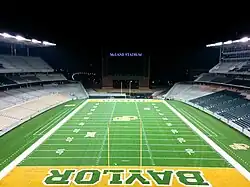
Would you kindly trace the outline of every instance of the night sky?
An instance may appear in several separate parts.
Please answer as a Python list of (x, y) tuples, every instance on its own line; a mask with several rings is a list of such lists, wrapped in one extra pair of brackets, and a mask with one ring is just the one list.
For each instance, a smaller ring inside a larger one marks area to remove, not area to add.
[(64, 8), (62, 10), (58, 8), (40, 12), (33, 11), (28, 14), (22, 14), (22, 10), (14, 10), (10, 17), (5, 16), (0, 18), (0, 31), (20, 33), (20, 35), (41, 40), (48, 40), (57, 44), (56, 50), (48, 52), (52, 59), (53, 66), (63, 67), (72, 71), (91, 71), (100, 74), (101, 60), (101, 49), (111, 50), (123, 49), (123, 52), (132, 51), (136, 52), (141, 51), (151, 55), (151, 74), (153, 79), (157, 79), (178, 81), (187, 79), (186, 69), (208, 69), (217, 63), (219, 51), (217, 50), (205, 48), (205, 44), (240, 38), (244, 36), (250, 36), (250, 25), (246, 18), (250, 17), (241, 13), (241, 18), (237, 17), (235, 12), (220, 15), (209, 13), (205, 9), (198, 12), (194, 12), (190, 9), (172, 13), (170, 7), (164, 11), (156, 9), (154, 10), (135, 10), (131, 11), (127, 9), (120, 12), (120, 10), (113, 12), (96, 10), (92, 12), (85, 7), (78, 9)]

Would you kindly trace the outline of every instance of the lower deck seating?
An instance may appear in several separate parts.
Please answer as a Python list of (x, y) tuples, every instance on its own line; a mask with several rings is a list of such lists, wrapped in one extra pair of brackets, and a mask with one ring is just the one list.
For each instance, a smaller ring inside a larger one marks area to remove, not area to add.
[(18, 122), (21, 122), (26, 119), (48, 108), (65, 101), (69, 100), (69, 98), (60, 94), (54, 94), (52, 95), (46, 96), (40, 97), (42, 98), (32, 100), (28, 102), (0, 111), (0, 120), (1, 122), (0, 127), (0, 131), (12, 126), (13, 125)]
[(213, 93), (214, 92), (210, 89), (205, 89), (205, 87), (200, 85), (192, 84), (178, 83), (173, 86), (164, 97), (167, 98), (175, 99), (188, 100), (192, 99), (206, 95)]
[(231, 121), (240, 126), (243, 128), (249, 128), (250, 130), (250, 100), (249, 100), (243, 95), (239, 93), (233, 92), (234, 91), (223, 90), (206, 96), (200, 97), (189, 101), (204, 108), (214, 113), (227, 119), (227, 120)]
[(51, 84), (44, 86), (38, 86), (23, 88), (15, 89), (4, 91), (0, 91), (0, 135), (7, 130), (18, 124), (20, 124), (26, 120), (42, 111), (46, 110), (46, 109), (73, 98), (83, 98), (83, 99), (88, 97), (87, 93), (85, 89), (81, 84), (77, 83), (71, 83), (69, 84), (65, 84), (59, 85), (55, 84)]

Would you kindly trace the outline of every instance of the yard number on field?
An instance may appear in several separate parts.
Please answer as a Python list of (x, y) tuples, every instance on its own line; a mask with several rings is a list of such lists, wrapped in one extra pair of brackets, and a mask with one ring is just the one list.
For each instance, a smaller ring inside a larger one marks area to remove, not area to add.
[(174, 129), (171, 130), (173, 134), (178, 134), (178, 130)]
[(79, 122), (79, 126), (84, 126), (85, 123), (81, 122), (80, 124)]
[(171, 123), (167, 123), (167, 126), (171, 127), (173, 125)]
[(177, 140), (181, 143), (185, 143), (187, 141), (183, 138), (177, 138)]
[(96, 133), (97, 132), (86, 132), (88, 133), (84, 136), (87, 137), (92, 137), (90, 138), (95, 137)]
[(193, 149), (185, 149), (186, 152), (190, 155), (195, 153)]
[(56, 152), (57, 154), (62, 155), (65, 150), (66, 149), (57, 149)]
[(72, 137), (67, 137), (66, 140), (66, 142), (72, 142), (74, 138)]
[(73, 132), (75, 133), (77, 133), (81, 130), (79, 129), (74, 129)]

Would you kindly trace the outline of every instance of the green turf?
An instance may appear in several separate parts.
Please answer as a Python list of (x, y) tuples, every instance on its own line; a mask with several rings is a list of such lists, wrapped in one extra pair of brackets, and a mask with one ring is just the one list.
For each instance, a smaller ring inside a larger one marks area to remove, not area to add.
[(208, 136), (218, 145), (243, 166), (249, 171), (250, 171), (250, 149), (246, 150), (235, 150), (230, 147), (231, 144), (238, 143), (245, 144), (250, 146), (250, 140), (247, 136), (243, 135), (238, 131), (232, 128), (226, 124), (218, 120), (214, 117), (193, 107), (179, 101), (169, 101), (169, 103), (173, 106), (181, 113), (191, 122), (196, 126)]
[[(172, 112), (164, 103), (138, 102), (103, 102), (97, 103), (89, 102), (23, 161), (20, 165), (25, 166), (108, 166), (170, 166), (215, 167), (232, 167), (227, 162)], [(0, 170), (4, 167), (60, 121), (78, 106), (68, 107), (61, 105), (29, 121), (0, 138)], [(192, 107), (177, 101), (168, 101), (173, 106), (191, 122), (240, 163), (244, 167), (249, 170), (250, 156), (250, 150), (234, 150), (228, 146), (235, 143), (242, 143), (250, 145), (250, 140), (227, 125), (208, 115)], [(121, 117), (124, 116), (135, 116), (139, 119), (128, 121), (112, 121), (116, 117)], [(96, 132), (95, 137), (85, 137), (88, 132)], [(69, 103), (81, 104), (83, 101), (72, 101)], [(188, 154), (188, 150), (193, 150), (194, 153)]]
[[(126, 103), (122, 102), (103, 102), (98, 105), (95, 103), (89, 103), (60, 128), (41, 145), (28, 157), (19, 165), (25, 166), (73, 166), (80, 165), (91, 166), (141, 166), (179, 166), (208, 167), (231, 167), (227, 162), (183, 122), (163, 103), (130, 102)], [(135, 116), (139, 118), (131, 121), (113, 121), (113, 117), (120, 117), (123, 116)], [(85, 137), (88, 132), (96, 132), (95, 137)], [(187, 150), (191, 150), (194, 152), (189, 154)], [(186, 142), (179, 142), (180, 138)], [(90, 119), (83, 119), (88, 116)]]
[(44, 134), (48, 131), (56, 124), (62, 119), (70, 113), (73, 109), (83, 101), (70, 101), (66, 103), (69, 104), (76, 104), (76, 106), (74, 107), (64, 107), (65, 104), (60, 105), (52, 109), (47, 112), (45, 112), (21, 125), (4, 135), (0, 137), (0, 170), (4, 168), (6, 166), (19, 155), (25, 150), (29, 147)]

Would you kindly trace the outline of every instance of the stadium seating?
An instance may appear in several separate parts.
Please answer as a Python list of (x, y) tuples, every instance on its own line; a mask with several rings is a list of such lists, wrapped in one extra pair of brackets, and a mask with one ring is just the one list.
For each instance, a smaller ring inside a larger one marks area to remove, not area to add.
[(222, 62), (221, 62), (212, 68), (209, 72), (212, 73), (216, 73), (239, 74), (250, 74), (250, 57), (246, 58), (248, 57), (242, 58), (229, 57), (222, 59)]
[(0, 101), (1, 105), (0, 106), (0, 110), (10, 106), (16, 105), (27, 101), (47, 95), (58, 93), (72, 98), (74, 97), (83, 98), (87, 98), (88, 96), (85, 89), (80, 84), (76, 83), (71, 83), (73, 84), (64, 84), (62, 85), (50, 84), (42, 86), (36, 86), (32, 87), (15, 89), (11, 89), (7, 91), (1, 91), (0, 94)]
[(225, 74), (226, 75), (221, 74), (203, 73), (194, 81), (197, 82), (202, 82), (213, 83), (226, 84), (240, 86), (250, 87), (250, 77), (243, 77), (239, 75), (233, 75), (229, 76)]
[(249, 112), (250, 110), (250, 100), (246, 99), (246, 97), (239, 93), (234, 92), (226, 90), (223, 90), (206, 96), (200, 97), (189, 101), (204, 108), (216, 114), (225, 118), (230, 121), (231, 121), (240, 126), (244, 128), (250, 129), (250, 116)]
[(164, 98), (176, 99), (187, 100), (193, 99), (199, 97), (213, 93), (213, 91), (211, 90), (207, 90), (203, 87), (199, 85), (191, 84), (181, 83), (177, 83), (170, 89), (168, 93), (164, 95)]
[(237, 64), (234, 62), (222, 62), (218, 64), (209, 71), (211, 73), (229, 73), (231, 68), (232, 70)]
[(18, 84), (33, 82), (37, 82), (41, 80), (39, 79), (34, 75), (11, 75), (13, 76), (9, 76), (8, 78), (13, 81), (17, 83)]
[(67, 80), (63, 74), (57, 73), (52, 73), (48, 74), (29, 74), (17, 75), (19, 74), (13, 75), (9, 75), (3, 76), (5, 75), (0, 75), (0, 86), (6, 86), (16, 84), (20, 84), (33, 83), (38, 82), (55, 81), (65, 81)]
[(247, 80), (235, 78), (236, 79), (234, 79), (227, 83), (230, 84), (243, 86), (250, 87), (250, 80), (247, 79)]
[(17, 83), (7, 78), (6, 76), (0, 75), (0, 88), (2, 86), (13, 85), (11, 84), (15, 84)]
[(78, 83), (73, 83), (69, 84), (60, 84), (62, 85), (54, 84), (50, 84), (42, 86), (35, 86), (26, 88), (12, 89), (5, 91), (0, 91), (0, 122), (1, 120), (0, 129), (0, 136), (4, 132), (9, 130), (19, 124), (23, 122), (31, 117), (36, 115), (43, 111), (60, 103), (65, 102), (73, 98), (87, 98), (88, 96), (86, 91), (82, 85)]
[(203, 73), (194, 81), (199, 82), (210, 82), (215, 78), (215, 74), (209, 73)]
[(210, 73), (204, 73), (202, 74), (194, 81), (199, 82), (207, 82), (220, 83), (224, 83), (224, 84), (228, 83), (234, 79), (234, 78), (226, 76), (226, 75), (219, 74), (219, 75), (214, 74)]
[[(68, 81), (63, 74), (53, 72), (55, 71), (44, 61), (38, 57), (30, 57), (16, 56), (0, 55), (0, 87), (2, 87), (6, 90), (0, 92), (0, 136), (20, 124), (34, 116), (54, 106), (72, 99), (79, 98), (83, 99), (89, 97), (84, 87), (79, 83), (72, 82), (68, 83)], [(30, 83), (43, 83), (43, 86), (34, 86)], [(20, 85), (20, 88), (16, 89), (10, 87), (10, 85)], [(54, 82), (59, 80), (60, 84)], [(29, 83), (29, 87), (25, 86)], [(25, 87), (21, 87), (24, 83)], [(49, 84), (48, 82), (53, 82)], [(8, 89), (4, 88), (8, 87)]]
[(54, 74), (37, 74), (36, 77), (41, 81), (54, 81), (63, 80), (67, 80), (62, 74), (56, 73), (52, 73)]
[(54, 70), (44, 61), (41, 58), (37, 57), (28, 57), (16, 56), (0, 55), (0, 73), (18, 73), (27, 72), (25, 73), (32, 72), (53, 72)]
[(21, 105), (17, 105), (0, 111), (0, 120), (1, 122), (0, 127), (0, 131), (6, 130), (4, 128), (8, 128), (15, 124), (15, 123), (24, 121), (25, 119), (29, 118), (38, 113), (41, 112), (46, 109), (62, 102), (66, 102), (69, 98), (60, 94), (53, 94), (48, 96), (43, 96), (35, 100), (31, 100)]
[(176, 83), (165, 96), (165, 99), (174, 99), (179, 100), (184, 102), (208, 113), (223, 121), (239, 131), (250, 137), (250, 113), (249, 115), (250, 107), (250, 91), (231, 88), (230, 89), (224, 86), (202, 85), (182, 83)]

